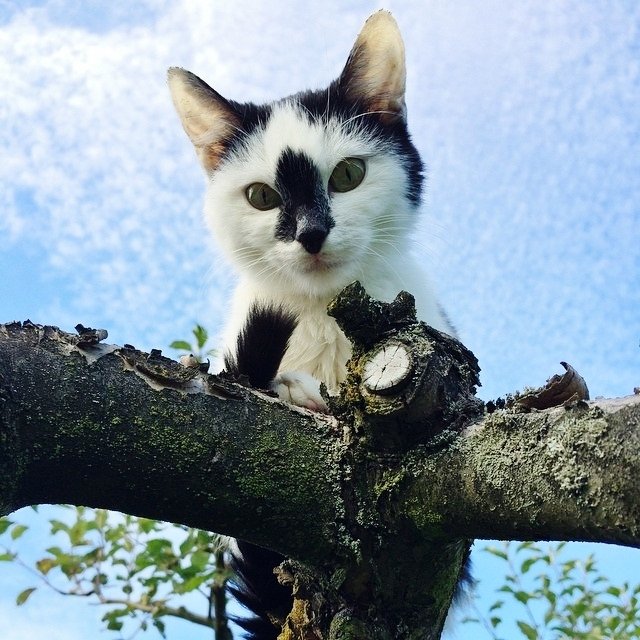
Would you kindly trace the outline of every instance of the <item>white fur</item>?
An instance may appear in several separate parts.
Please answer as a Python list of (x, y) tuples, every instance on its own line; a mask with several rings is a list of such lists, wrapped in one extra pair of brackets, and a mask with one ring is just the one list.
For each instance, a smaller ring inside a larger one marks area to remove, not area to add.
[[(323, 382), (333, 394), (345, 376), (345, 364), (350, 354), (350, 345), (333, 319), (326, 315), (326, 305), (343, 287), (358, 279), (371, 296), (390, 302), (402, 288), (415, 294), (419, 317), (438, 329), (451, 331), (439, 309), (428, 280), (409, 253), (410, 241), (416, 213), (406, 195), (407, 179), (399, 158), (359, 127), (357, 117), (346, 124), (334, 119), (312, 122), (294, 101), (282, 101), (264, 128), (257, 131), (218, 168), (209, 173), (205, 207), (206, 220), (222, 248), (240, 273), (225, 334), (226, 346), (232, 348), (252, 303), (259, 301), (285, 305), (300, 317), (281, 369), (304, 372)], [(259, 212), (246, 201), (245, 188), (254, 181), (274, 185), (278, 160), (285, 147), (306, 153), (318, 167), (325, 184), (337, 163), (347, 157), (360, 157), (366, 161), (366, 174), (362, 183), (352, 191), (332, 194), (330, 201), (331, 213), (335, 223), (318, 254), (310, 254), (296, 241), (284, 242), (273, 237), (279, 209)]]

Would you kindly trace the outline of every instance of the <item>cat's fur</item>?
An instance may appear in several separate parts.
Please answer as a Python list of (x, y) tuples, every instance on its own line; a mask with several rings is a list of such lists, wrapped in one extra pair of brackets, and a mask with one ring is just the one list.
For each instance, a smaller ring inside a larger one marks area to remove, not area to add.
[[(273, 386), (283, 398), (312, 409), (326, 408), (318, 390), (319, 380), (334, 394), (345, 375), (351, 345), (326, 310), (327, 303), (346, 285), (358, 279), (372, 297), (390, 302), (403, 289), (415, 294), (418, 317), (444, 332), (453, 332), (438, 304), (426, 274), (410, 253), (423, 186), (423, 165), (409, 135), (406, 122), (404, 45), (396, 23), (389, 13), (381, 10), (367, 20), (338, 79), (323, 91), (305, 91), (263, 106), (226, 100), (192, 73), (175, 67), (169, 70), (169, 83), (174, 103), (206, 174), (205, 217), (216, 238), (240, 275), (226, 329), (226, 346), (231, 349), (253, 306), (282, 307), (298, 318)], [(339, 162), (355, 157), (365, 162), (364, 180), (350, 191), (332, 190), (330, 177)], [(253, 183), (265, 183), (281, 195), (281, 205), (260, 211), (250, 204), (246, 189)]]

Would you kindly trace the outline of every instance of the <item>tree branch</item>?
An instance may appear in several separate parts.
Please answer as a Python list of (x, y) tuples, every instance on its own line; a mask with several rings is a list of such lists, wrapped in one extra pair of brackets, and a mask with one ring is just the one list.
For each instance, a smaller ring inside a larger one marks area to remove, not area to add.
[[(592, 540), (640, 546), (640, 397), (585, 403), (586, 387), (571, 368), (563, 378), (507, 408), (488, 413), (475, 395), (479, 368), (473, 355), (455, 340), (416, 321), (412, 297), (403, 292), (392, 305), (372, 301), (356, 283), (338, 296), (328, 309), (354, 344), (347, 379), (339, 398), (330, 399), (331, 416), (310, 413), (224, 379), (127, 346), (120, 348), (100, 345), (105, 335), (81, 328), (79, 337), (27, 322), (0, 326), (0, 514), (40, 502), (61, 502), (103, 507), (213, 530), (261, 544), (306, 563), (289, 562), (280, 567), (280, 579), (292, 585), (296, 601), (282, 638), (308, 638), (309, 629), (321, 629), (324, 638), (438, 638), (472, 538)], [(566, 408), (530, 409), (560, 399), (564, 398)]]
[[(102, 507), (222, 532), (267, 545), (275, 542), (286, 555), (302, 556), (311, 551), (310, 561), (319, 559), (335, 549), (339, 536), (335, 535), (336, 501), (340, 501), (339, 473), (331, 473), (331, 464), (340, 453), (334, 438), (326, 437), (336, 424), (334, 418), (293, 408), (265, 395), (218, 378), (199, 374), (152, 352), (149, 356), (136, 350), (78, 343), (78, 338), (51, 327), (40, 327), (27, 323), (0, 326), (0, 512), (5, 514), (32, 503), (66, 503)], [(317, 527), (304, 529), (304, 520), (312, 511)]]
[(559, 407), (531, 413), (503, 410), (487, 415), (464, 431), (453, 446), (432, 456), (412, 452), (413, 481), (402, 494), (401, 502), (427, 505), (434, 518), (450, 535), (519, 540), (574, 540), (604, 542), (640, 547), (640, 394), (624, 398), (575, 403), (567, 407)]

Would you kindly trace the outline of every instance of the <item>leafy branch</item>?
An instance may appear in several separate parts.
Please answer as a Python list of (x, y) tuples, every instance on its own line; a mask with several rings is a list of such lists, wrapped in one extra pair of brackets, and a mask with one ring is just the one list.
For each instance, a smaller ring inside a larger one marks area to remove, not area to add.
[(504, 583), (497, 590), (501, 596), (487, 608), (487, 613), (481, 614), (476, 607), (477, 617), (465, 619), (470, 623), (480, 624), (493, 640), (504, 640), (497, 632), (504, 625), (500, 612), (507, 603), (506, 598), (524, 613), (515, 619), (523, 638), (530, 640), (544, 640), (550, 638), (561, 640), (634, 640), (640, 637), (640, 584), (615, 586), (601, 573), (593, 556), (582, 559), (566, 559), (564, 542), (550, 544), (505, 542), (500, 547), (488, 546), (482, 549), (507, 565)]
[[(29, 527), (5, 517), (0, 519), (0, 535), (8, 541), (0, 549), (0, 561), (17, 563), (38, 579), (40, 583), (62, 595), (91, 598), (108, 609), (102, 618), (108, 630), (121, 632), (127, 621), (137, 621), (135, 633), (154, 627), (165, 637), (164, 617), (173, 617), (213, 629), (217, 640), (232, 640), (225, 613), (226, 597), (226, 584), (231, 574), (226, 561), (223, 540), (218, 536), (204, 531), (99, 509), (89, 509), (82, 507), (65, 507), (70, 517), (68, 521), (54, 518), (49, 521), (51, 536), (60, 540), (60, 544), (47, 548), (45, 556), (37, 560), (32, 568), (6, 544), (16, 543), (27, 531)], [(183, 598), (189, 594), (200, 594), (205, 614), (200, 614), (188, 608)], [(19, 605), (25, 604), (38, 587), (29, 587), (18, 594), (15, 602)]]

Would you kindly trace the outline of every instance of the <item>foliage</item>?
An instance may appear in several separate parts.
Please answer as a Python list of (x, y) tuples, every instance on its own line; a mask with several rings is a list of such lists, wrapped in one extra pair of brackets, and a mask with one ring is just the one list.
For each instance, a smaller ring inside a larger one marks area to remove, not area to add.
[(190, 342), (187, 340), (176, 340), (171, 343), (170, 347), (177, 350), (194, 356), (198, 362), (204, 362), (210, 357), (214, 357), (217, 353), (216, 349), (209, 348), (205, 348), (209, 339), (208, 330), (199, 324), (197, 324), (192, 330), (195, 342)]
[(566, 543), (547, 544), (506, 542), (501, 547), (489, 546), (483, 549), (506, 564), (506, 573), (503, 585), (497, 590), (501, 595), (488, 608), (487, 612), (474, 618), (467, 618), (467, 622), (481, 624), (489, 636), (495, 640), (504, 640), (502, 611), (508, 604), (511, 618), (514, 607), (520, 611), (516, 623), (522, 638), (529, 640), (631, 640), (640, 638), (640, 584), (633, 586), (626, 583), (620, 587), (612, 585), (599, 571), (592, 555), (582, 559), (566, 559), (561, 556)]
[[(165, 638), (165, 617), (172, 616), (214, 629), (216, 640), (231, 640), (224, 610), (226, 600), (225, 589), (230, 573), (225, 561), (224, 546), (220, 538), (208, 532), (103, 510), (80, 507), (65, 507), (70, 518), (49, 520), (52, 544), (32, 568), (10, 547), (28, 531), (28, 526), (0, 517), (0, 535), (5, 544), (0, 546), (0, 561), (15, 562), (23, 566), (37, 579), (35, 585), (21, 591), (16, 598), (16, 605), (23, 605), (40, 585), (45, 585), (63, 595), (87, 597), (105, 606), (107, 610), (102, 618), (108, 630), (120, 633), (125, 626), (135, 632), (153, 627)], [(202, 613), (196, 613), (187, 607), (200, 599)]]

